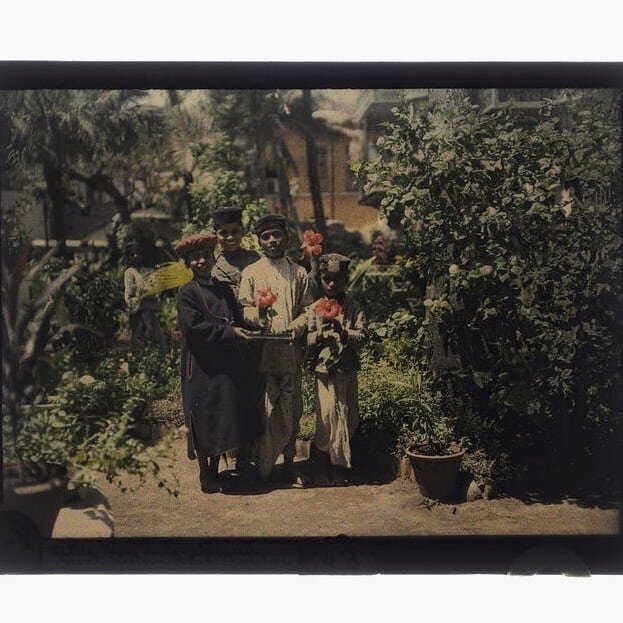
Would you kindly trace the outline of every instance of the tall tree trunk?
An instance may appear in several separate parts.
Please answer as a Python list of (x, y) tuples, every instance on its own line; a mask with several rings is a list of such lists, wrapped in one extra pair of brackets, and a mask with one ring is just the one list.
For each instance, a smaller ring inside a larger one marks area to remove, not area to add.
[(283, 146), (281, 140), (277, 140), (274, 145), (276, 157), (276, 167), (280, 200), (285, 210), (287, 218), (295, 223), (298, 235), (300, 241), (302, 241), (302, 227), (295, 207), (292, 198), (290, 186), (286, 168)]
[(182, 174), (184, 185), (183, 189), (184, 197), (184, 201), (186, 206), (188, 218), (189, 222), (192, 222), (194, 214), (192, 203), (192, 194), (190, 188), (194, 180), (192, 172), (186, 171)]
[(62, 172), (54, 164), (49, 161), (44, 161), (43, 166), (44, 177), (46, 181), (47, 189), (51, 204), (51, 237), (64, 246), (66, 235), (64, 212), (64, 198), (62, 176)]
[(84, 183), (93, 190), (100, 190), (106, 192), (114, 201), (122, 223), (127, 224), (131, 222), (129, 201), (127, 197), (120, 192), (110, 177), (99, 172), (91, 176), (86, 176), (76, 171), (71, 171), (70, 178), (80, 181)]
[(311, 91), (308, 89), (303, 89), (303, 123), (305, 136), (308, 178), (313, 207), (314, 218), (317, 230), (326, 238), (327, 232), (326, 221), (323, 208), (318, 170), (315, 139), (313, 131), (312, 106)]

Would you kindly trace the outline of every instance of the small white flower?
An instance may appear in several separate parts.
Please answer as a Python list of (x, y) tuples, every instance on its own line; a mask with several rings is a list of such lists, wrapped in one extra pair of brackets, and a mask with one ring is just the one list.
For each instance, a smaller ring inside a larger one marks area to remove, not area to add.
[(95, 378), (93, 376), (89, 375), (83, 375), (79, 380), (81, 384), (88, 385), (92, 384), (95, 382)]

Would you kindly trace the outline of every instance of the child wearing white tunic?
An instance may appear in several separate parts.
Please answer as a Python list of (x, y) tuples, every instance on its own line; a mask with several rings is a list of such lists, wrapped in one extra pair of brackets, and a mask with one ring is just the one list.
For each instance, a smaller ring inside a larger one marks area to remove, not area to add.
[(333, 253), (321, 256), (319, 264), (320, 280), (325, 296), (311, 305), (307, 312), (307, 336), (308, 358), (315, 374), (315, 396), (316, 430), (313, 443), (321, 458), (325, 472), (320, 479), (341, 485), (348, 484), (348, 471), (351, 467), (351, 456), (350, 441), (359, 421), (357, 373), (360, 366), (358, 353), (366, 338), (366, 321), (364, 313), (357, 302), (345, 293), (350, 260), (345, 256)]

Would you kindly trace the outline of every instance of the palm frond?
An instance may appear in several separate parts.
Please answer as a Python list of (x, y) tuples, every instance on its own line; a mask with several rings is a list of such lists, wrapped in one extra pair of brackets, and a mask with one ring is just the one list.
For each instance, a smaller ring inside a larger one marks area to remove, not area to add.
[(193, 274), (191, 270), (185, 266), (184, 262), (179, 261), (166, 263), (152, 272), (147, 279), (147, 288), (142, 297), (153, 296), (163, 291), (180, 287), (192, 280)]

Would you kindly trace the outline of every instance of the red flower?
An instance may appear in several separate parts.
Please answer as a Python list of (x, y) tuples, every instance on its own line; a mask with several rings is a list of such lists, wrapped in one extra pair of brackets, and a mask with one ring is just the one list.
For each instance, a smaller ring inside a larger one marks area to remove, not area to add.
[(314, 307), (316, 315), (326, 319), (334, 319), (342, 313), (342, 308), (340, 304), (334, 299), (329, 299), (325, 297), (325, 298), (319, 300)]
[(323, 241), (323, 237), (321, 233), (316, 233), (312, 230), (306, 230), (303, 234), (303, 243), (301, 246), (302, 251), (307, 257), (311, 257), (313, 255), (320, 255), (322, 252), (322, 248), (321, 244)]
[(273, 293), (270, 286), (264, 289), (259, 289), (256, 298), (256, 304), (259, 309), (265, 309), (271, 306), (275, 303), (277, 299), (277, 294)]

